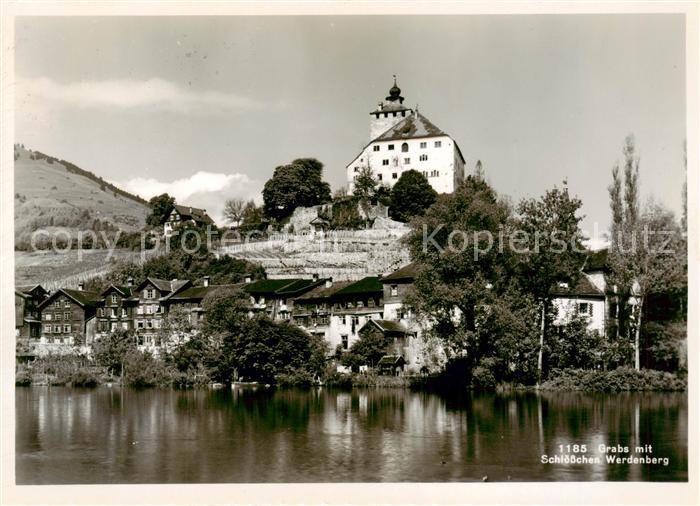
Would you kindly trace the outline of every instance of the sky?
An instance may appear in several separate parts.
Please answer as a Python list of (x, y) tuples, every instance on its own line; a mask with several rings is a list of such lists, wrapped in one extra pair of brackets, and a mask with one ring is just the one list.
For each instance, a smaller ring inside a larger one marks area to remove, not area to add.
[(634, 134), (640, 158), (642, 198), (653, 198), (679, 214), (684, 173), (683, 148), (685, 137), (685, 20), (681, 14), (616, 14), (610, 15), (343, 16), (169, 17), (19, 17), (15, 27), (15, 142), (71, 162), (146, 198), (168, 191), (181, 203), (206, 208), (219, 223), (226, 198), (260, 198), (260, 190), (275, 168), (300, 157), (315, 157), (325, 164), (324, 176), (335, 190), (345, 184), (345, 167), (369, 140), (369, 112), (387, 95), (395, 73), (405, 101), (454, 138), (464, 155), (468, 173), (480, 159), (490, 184), (513, 201), (540, 196), (548, 189), (564, 184), (583, 201), (583, 231), (601, 234), (609, 227), (610, 215), (607, 190), (613, 165), (621, 159), (625, 135)]

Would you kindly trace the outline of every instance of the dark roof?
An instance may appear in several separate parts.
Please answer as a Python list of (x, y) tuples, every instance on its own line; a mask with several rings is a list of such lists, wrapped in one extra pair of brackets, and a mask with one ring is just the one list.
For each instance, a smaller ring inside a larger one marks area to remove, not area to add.
[(100, 295), (104, 296), (110, 291), (113, 289), (117, 290), (119, 292), (124, 296), (130, 297), (132, 294), (132, 287), (126, 286), (111, 285), (105, 289)]
[(167, 299), (168, 301), (197, 300), (202, 300), (207, 295), (221, 288), (234, 288), (242, 286), (240, 283), (238, 284), (215, 285), (190, 287), (175, 294)]
[(552, 295), (566, 297), (580, 296), (597, 297), (604, 297), (604, 293), (593, 284), (585, 274), (581, 274), (578, 280), (574, 286), (565, 287), (558, 285), (550, 291)]
[(609, 269), (608, 258), (608, 248), (606, 248), (596, 251), (590, 252), (585, 262), (583, 270), (588, 272), (595, 271), (605, 271)]
[(344, 296), (362, 294), (372, 294), (378, 292), (383, 292), (383, 286), (378, 276), (370, 276), (350, 284), (332, 294), (335, 296)]
[(418, 273), (417, 264), (413, 262), (397, 270), (386, 276), (382, 277), (381, 281), (384, 283), (388, 282), (397, 281), (413, 281)]
[(317, 286), (325, 284), (325, 279), (301, 279), (293, 282), (277, 291), (277, 294), (282, 295), (294, 296), (294, 295), (302, 293)]
[(363, 328), (363, 329), (368, 325), (373, 325), (379, 329), (379, 330), (388, 335), (397, 335), (395, 334), (404, 335), (407, 333), (407, 329), (405, 325), (399, 321), (376, 319), (370, 319)]
[(177, 205), (177, 203), (174, 207), (180, 215), (186, 218), (190, 218), (196, 221), (213, 224), (213, 220), (208, 216), (205, 209), (200, 209), (189, 206)]
[(354, 282), (351, 281), (343, 281), (341, 282), (334, 282), (330, 287), (326, 287), (325, 284), (316, 287), (302, 295), (294, 299), (301, 303), (317, 300), (329, 299), (333, 294)]
[(73, 300), (83, 307), (89, 306), (91, 307), (96, 305), (101, 299), (100, 293), (90, 292), (80, 290), (68, 289), (63, 288), (56, 291), (42, 302), (39, 306), (39, 309), (46, 307), (51, 301), (61, 294), (65, 295)]
[(46, 291), (40, 284), (37, 284), (33, 285), (27, 285), (17, 286), (15, 287), (15, 291), (27, 294), (29, 294), (38, 288), (41, 288), (44, 292)]
[(416, 111), (399, 122), (374, 139), (374, 141), (384, 141), (443, 136), (448, 135), (436, 126), (420, 113)]
[(384, 355), (379, 361), (377, 365), (396, 365), (401, 363), (405, 363), (405, 359), (399, 355)]
[(170, 280), (165, 280), (157, 278), (149, 277), (141, 283), (133, 290), (134, 292), (142, 289), (142, 287), (149, 283), (155, 286), (159, 291), (164, 292), (175, 292), (190, 284), (190, 280), (180, 280), (176, 279)]

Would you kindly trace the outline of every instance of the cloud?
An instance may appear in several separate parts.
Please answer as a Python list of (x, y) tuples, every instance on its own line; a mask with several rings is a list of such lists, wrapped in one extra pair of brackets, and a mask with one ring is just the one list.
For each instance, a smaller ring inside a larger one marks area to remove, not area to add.
[(64, 106), (82, 108), (109, 108), (126, 110), (145, 109), (186, 113), (207, 112), (231, 112), (261, 108), (262, 104), (252, 99), (234, 94), (210, 90), (196, 91), (166, 80), (155, 78), (144, 80), (127, 79), (95, 81), (83, 81), (68, 83), (58, 83), (46, 77), (36, 78), (18, 78), (16, 84), (16, 101), (19, 110), (26, 104), (38, 101), (43, 107)]
[(121, 182), (116, 181), (112, 183), (125, 190), (147, 199), (163, 193), (167, 193), (175, 198), (177, 203), (206, 209), (209, 215), (219, 224), (223, 224), (223, 208), (226, 200), (232, 198), (252, 199), (258, 201), (261, 186), (260, 182), (240, 173), (219, 173), (199, 171), (190, 176), (168, 182), (152, 178), (137, 177)]

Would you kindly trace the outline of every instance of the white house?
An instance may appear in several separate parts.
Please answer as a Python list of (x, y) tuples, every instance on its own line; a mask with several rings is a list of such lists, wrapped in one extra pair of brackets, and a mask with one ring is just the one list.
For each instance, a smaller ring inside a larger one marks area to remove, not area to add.
[(398, 180), (403, 172), (413, 169), (423, 173), (437, 193), (452, 193), (464, 178), (464, 158), (456, 142), (449, 136), (420, 113), (403, 105), (404, 99), (395, 82), (388, 95), (370, 114), (370, 141), (346, 168), (349, 193), (354, 191), (354, 180), (364, 168), (368, 167), (379, 182), (390, 187)]

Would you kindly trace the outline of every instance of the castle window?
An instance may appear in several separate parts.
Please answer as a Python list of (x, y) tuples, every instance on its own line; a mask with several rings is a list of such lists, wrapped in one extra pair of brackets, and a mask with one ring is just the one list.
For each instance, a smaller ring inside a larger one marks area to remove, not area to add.
[(349, 349), (348, 348), (349, 343), (348, 342), (348, 335), (341, 335), (342, 347), (345, 350)]
[(427, 142), (420, 142), (420, 148), (423, 149), (427, 148)]
[(401, 147), (402, 152), (408, 152), (409, 148), (408, 143), (403, 143)]
[(404, 164), (410, 164), (410, 158), (404, 158)]
[(376, 113), (375, 115), (376, 119), (379, 119), (379, 115), (380, 117), (379, 113)]
[(380, 150), (380, 146), (378, 145), (374, 145), (373, 147), (373, 151), (378, 152)]
[(382, 178), (382, 174), (378, 174), (377, 179), (378, 177), (378, 181), (382, 181), (383, 177)]
[(354, 167), (354, 172), (357, 172), (355, 173), (359, 172), (359, 168), (358, 167)]
[(393, 112), (393, 117), (396, 117), (397, 113), (395, 112)]
[(388, 118), (388, 114), (386, 111), (384, 114), (385, 119), (386, 118)]
[(394, 144), (389, 144), (388, 146), (388, 150), (394, 150)]
[(392, 173), (392, 179), (397, 179), (398, 177), (397, 173)]
[(405, 117), (406, 112), (404, 111), (402, 111), (401, 114), (402, 117)]
[(420, 154), (419, 160), (422, 161), (427, 161), (428, 159), (428, 155), (426, 154), (422, 154), (421, 156)]
[(384, 159), (383, 161), (382, 159), (382, 164), (383, 166), (387, 166), (389, 165), (389, 161), (388, 159)]
[(434, 146), (437, 148), (441, 147), (441, 141), (435, 141)]
[(432, 170), (430, 174), (430, 177), (439, 177), (439, 171), (437, 170)]

